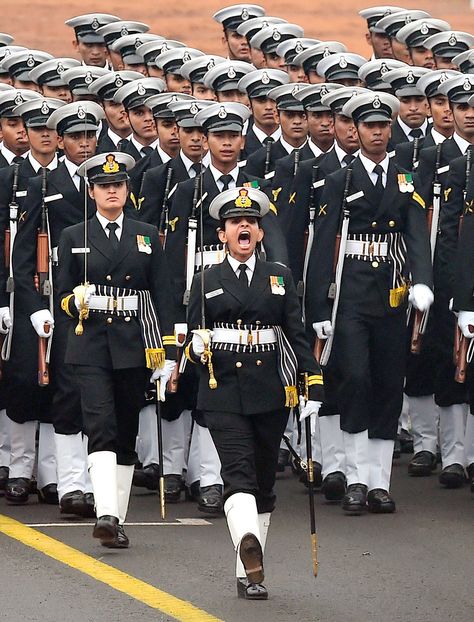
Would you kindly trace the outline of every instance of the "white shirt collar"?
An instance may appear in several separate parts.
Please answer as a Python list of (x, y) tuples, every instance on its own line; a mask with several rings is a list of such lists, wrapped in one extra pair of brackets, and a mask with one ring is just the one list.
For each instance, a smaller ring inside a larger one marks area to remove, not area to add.
[(334, 143), (334, 150), (341, 166), (346, 166), (346, 162), (343, 162), (343, 158), (348, 155), (352, 155), (354, 158), (358, 156), (360, 152), (359, 150), (358, 150), (352, 154), (349, 154), (342, 149), (336, 140)]
[(290, 154), (296, 149), (300, 149), (303, 148), (307, 141), (307, 138), (306, 140), (303, 144), (298, 147), (295, 147), (289, 143), (281, 136), (280, 138), (280, 142), (286, 151)]
[(461, 151), (462, 154), (464, 155), (467, 151), (471, 144), (454, 131), (452, 138), (456, 143)]
[[(192, 167), (194, 163), (191, 159), (186, 156), (181, 149), (179, 155), (185, 167), (187, 172), (190, 177), (195, 177), (196, 173)], [(210, 159), (209, 152), (208, 151), (203, 157), (201, 161), (202, 166), (206, 169), (209, 165)]]
[[(377, 176), (373, 171), (377, 164), (368, 158), (360, 152), (359, 157), (371, 180), (375, 183)], [(384, 174), (383, 177), (383, 181), (386, 182), (386, 178), (390, 161), (390, 158), (388, 154), (386, 154), (385, 159), (378, 163), (383, 169)]]
[(228, 253), (227, 258), (231, 267), (238, 278), (240, 276), (240, 272), (239, 267), (242, 263), (246, 263), (247, 267), (246, 273), (249, 283), (251, 282), (255, 268), (256, 262), (256, 257), (254, 253), (246, 262), (241, 262), (234, 258)]
[(76, 187), (76, 188), (79, 192), (80, 184), (80, 179), (79, 175), (77, 175), (78, 166), (69, 160), (65, 157), (63, 161), (73, 182)]
[[(219, 180), (221, 176), (225, 174), (214, 166), (211, 161), (209, 164), (209, 169), (211, 172), (217, 185), (220, 191), (223, 183)], [(231, 183), (229, 188), (236, 186), (238, 176), (240, 168), (237, 166), (231, 170), (228, 174), (232, 176), (234, 184)]]
[(426, 133), (428, 126), (428, 121), (426, 118), (423, 124), (418, 128), (412, 128), (407, 125), (399, 116), (398, 118), (398, 122), (403, 131), (409, 140), (412, 141), (414, 140), (412, 136), (410, 136), (410, 132), (414, 129), (421, 129), (424, 137)]
[(270, 135), (266, 134), (264, 131), (257, 127), (254, 122), (252, 128), (254, 133), (258, 140), (263, 144), (264, 140), (268, 137), (273, 138), (274, 141), (280, 140), (281, 136), (281, 128), (279, 127)]
[(155, 146), (156, 150), (158, 153), (162, 161), (162, 163), (166, 163), (171, 160), (171, 156), (164, 151), (159, 145), (159, 141)]
[[(30, 151), (28, 154), (28, 159), (32, 167), (36, 174), (38, 174), (39, 170), (44, 167), (34, 158), (34, 157), (31, 153)], [(44, 168), (46, 168), (51, 171), (56, 169), (58, 165), (58, 159), (56, 154), (55, 153), (53, 160)]]
[[(157, 139), (152, 143), (149, 145), (144, 145), (137, 140), (135, 136), (131, 135), (130, 140), (131, 142), (139, 152), (141, 156), (143, 155), (142, 151), (144, 147), (146, 147), (157, 148), (159, 143), (159, 139)], [(169, 155), (168, 157), (168, 161), (170, 159)]]
[(430, 132), (434, 141), (436, 146), (437, 145), (443, 143), (446, 139), (447, 138), (433, 127), (432, 126)]
[[(0, 148), (0, 151), (7, 161), (9, 165), (11, 165), (15, 157), (18, 157), (14, 153), (7, 148), (3, 142)], [(20, 158), (21, 156), (24, 160), (26, 158), (29, 152), (28, 150), (26, 153), (21, 155)]]
[(120, 241), (123, 228), (124, 213), (122, 212), (115, 221), (111, 221), (97, 211), (96, 216), (104, 231), (108, 238), (111, 231), (106, 226), (111, 222), (117, 223), (118, 227), (115, 231), (117, 237)]
[(107, 133), (109, 137), (116, 147), (121, 140), (131, 140), (131, 135), (130, 133), (127, 137), (123, 138), (113, 131), (109, 125), (107, 132)]

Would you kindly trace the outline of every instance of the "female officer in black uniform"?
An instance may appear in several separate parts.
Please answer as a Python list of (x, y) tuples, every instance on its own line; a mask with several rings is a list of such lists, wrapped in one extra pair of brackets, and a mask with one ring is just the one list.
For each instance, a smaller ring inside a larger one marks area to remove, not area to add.
[[(79, 167), (78, 174), (89, 179), (89, 195), (96, 202), (97, 212), (88, 222), (66, 228), (61, 235), (59, 250), (59, 285), (61, 308), (72, 319), (68, 338), (65, 362), (74, 365), (80, 392), (84, 425), (88, 440), (88, 459), (95, 500), (97, 519), (93, 534), (105, 547), (126, 548), (129, 542), (122, 528), (127, 510), (136, 455), (135, 448), (139, 414), (147, 381), (146, 368), (153, 370), (152, 381), (160, 380), (162, 392), (175, 364), (173, 318), (168, 274), (156, 227), (125, 217), (123, 211), (128, 193), (128, 172), (134, 165), (133, 157), (122, 153), (109, 153), (91, 157)], [(84, 322), (78, 321), (78, 314), (85, 315)]]
[(268, 594), (263, 584), (263, 552), (271, 513), (275, 505), (274, 485), (279, 446), (286, 424), (290, 408), (298, 403), (296, 384), (298, 373), (306, 372), (309, 400), (303, 410), (302, 417), (317, 413), (323, 394), (323, 382), (320, 369), (307, 345), (301, 320), (301, 311), (290, 271), (282, 265), (260, 260), (255, 253), (256, 246), (264, 236), (259, 220), (269, 211), (269, 201), (265, 193), (251, 187), (239, 187), (222, 192), (211, 202), (209, 214), (220, 222), (219, 239), (228, 249), (226, 260), (195, 276), (189, 301), (188, 322), (191, 329), (207, 326), (208, 330), (195, 330), (186, 348), (187, 357), (195, 363), (201, 363), (198, 399), (198, 409), (202, 410), (221, 460), (224, 485), (224, 508), (230, 533), (237, 553), (237, 580), (238, 596), (250, 599), (266, 599)]

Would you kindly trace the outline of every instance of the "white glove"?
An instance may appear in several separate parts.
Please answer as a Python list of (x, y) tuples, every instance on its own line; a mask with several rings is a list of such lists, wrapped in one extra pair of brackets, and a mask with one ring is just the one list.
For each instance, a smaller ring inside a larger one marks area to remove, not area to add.
[(333, 330), (332, 325), (330, 320), (325, 320), (325, 321), (313, 323), (313, 328), (316, 333), (318, 338), (323, 340), (327, 339), (333, 334)]
[(161, 401), (165, 401), (165, 397), (166, 387), (167, 383), (171, 376), (177, 363), (175, 360), (165, 360), (164, 366), (160, 368), (154, 370), (150, 379), (150, 382), (154, 384), (159, 380), (159, 389), (160, 387), (159, 400)]
[[(204, 353), (205, 349), (205, 344), (201, 336), (198, 332), (193, 331), (192, 344), (192, 349), (195, 356), (200, 357)], [(209, 338), (210, 342), (214, 333), (212, 331), (208, 330)]]
[[(39, 337), (47, 338), (51, 337), (52, 331), (54, 327), (54, 318), (51, 313), (48, 309), (42, 309), (30, 315), (30, 320), (32, 324), (34, 329)], [(49, 332), (45, 332), (44, 327), (45, 324), (50, 326)]]
[(9, 307), (0, 307), (0, 334), (7, 334), (12, 324), (11, 319)]
[(410, 288), (409, 295), (409, 301), (418, 311), (422, 312), (427, 311), (434, 301), (434, 297), (433, 293), (429, 287), (423, 284), (415, 284)]
[(474, 338), (474, 312), (470, 311), (459, 311), (458, 320), (458, 325), (461, 330), (463, 335), (467, 338)]
[[(96, 290), (96, 287), (93, 283), (86, 288), (86, 290), (84, 298), (84, 303), (87, 307), (89, 305), (90, 297), (95, 294)], [(77, 309), (79, 312), (81, 308), (81, 304), (76, 295), (74, 298), (74, 303)]]
[(312, 415), (318, 415), (322, 402), (309, 400), (305, 403), (304, 397), (300, 396), (299, 405), (299, 411), (300, 415), (299, 418), (301, 422), (308, 417)]

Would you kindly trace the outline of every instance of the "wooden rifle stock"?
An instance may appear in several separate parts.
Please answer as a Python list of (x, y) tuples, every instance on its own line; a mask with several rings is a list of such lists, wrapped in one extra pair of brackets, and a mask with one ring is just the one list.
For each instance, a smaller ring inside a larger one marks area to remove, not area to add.
[(159, 237), (162, 248), (164, 248), (166, 239), (166, 235), (168, 226), (168, 198), (170, 191), (171, 180), (173, 175), (173, 168), (169, 165), (167, 172), (166, 182), (161, 212), (160, 216), (159, 233)]
[[(463, 335), (461, 335), (460, 340), (457, 358), (457, 361), (454, 380), (461, 384), (465, 382), (466, 378), (467, 360), (467, 356), (469, 345), (471, 340), (467, 338)], [(470, 324), (469, 329), (474, 331), (474, 328)]]
[[(49, 385), (49, 372), (48, 365), (46, 362), (46, 357), (48, 342), (48, 338), (39, 337), (38, 348), (38, 386), (45, 386)], [(49, 333), (50, 327), (47, 323), (44, 326), (45, 333)]]
[(5, 231), (4, 246), (4, 257), (5, 267), (7, 270), (10, 266), (10, 230), (8, 227)]
[(424, 313), (418, 310), (416, 310), (413, 324), (411, 340), (410, 350), (412, 354), (419, 354), (421, 350), (421, 335), (422, 337), (421, 329), (423, 321)]
[[(37, 275), (35, 279), (36, 286), (41, 296), (46, 297), (51, 296), (49, 276), (49, 242), (45, 201), (47, 176), (47, 169), (44, 169), (42, 180), (42, 215), (41, 226), (37, 236)], [(47, 338), (39, 337), (38, 346), (38, 384), (46, 387), (49, 383), (49, 375), (47, 359)], [(45, 324), (45, 332), (49, 333), (50, 327)]]
[(325, 340), (317, 338), (316, 336), (315, 345), (314, 343), (313, 353), (314, 357), (318, 363), (320, 363), (321, 357), (325, 342)]

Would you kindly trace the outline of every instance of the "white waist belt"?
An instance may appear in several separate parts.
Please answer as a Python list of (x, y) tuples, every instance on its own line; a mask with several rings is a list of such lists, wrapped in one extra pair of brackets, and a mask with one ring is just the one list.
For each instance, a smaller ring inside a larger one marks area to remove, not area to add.
[(373, 256), (386, 257), (388, 253), (388, 246), (387, 242), (361, 241), (347, 240), (345, 252), (346, 255), (357, 255), (369, 257)]
[(237, 329), (214, 328), (213, 331), (212, 343), (224, 343), (242, 345), (260, 345), (276, 343), (277, 341), (275, 332), (273, 328), (252, 330), (244, 329), (241, 330)]
[[(222, 263), (226, 256), (225, 250), (216, 250), (212, 251), (203, 251), (204, 266), (209, 266), (218, 264)], [(195, 257), (195, 267), (200, 269), (201, 265), (201, 252), (197, 250)]]
[(91, 295), (89, 302), (89, 309), (93, 311), (107, 311), (112, 313), (115, 311), (138, 311), (138, 295), (112, 297), (114, 296), (109, 296)]

